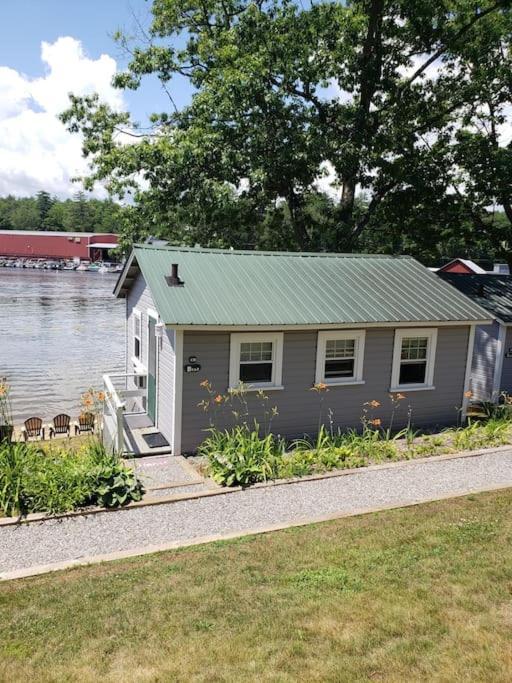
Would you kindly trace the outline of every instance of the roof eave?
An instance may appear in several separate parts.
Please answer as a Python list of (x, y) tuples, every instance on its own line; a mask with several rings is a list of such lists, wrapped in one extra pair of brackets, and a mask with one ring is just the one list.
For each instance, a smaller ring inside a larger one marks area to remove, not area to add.
[(133, 249), (132, 251), (124, 266), (124, 267), (119, 276), (113, 291), (114, 296), (118, 298), (123, 298), (131, 287), (135, 278), (131, 276), (135, 271), (139, 273), (140, 269), (135, 258), (135, 252)]
[(487, 325), (493, 323), (493, 319), (489, 319), (445, 321), (402, 321), (368, 322), (328, 323), (298, 324), (235, 324), (229, 325), (209, 324), (197, 324), (165, 323), (167, 328), (186, 331), (241, 331), (294, 330), (347, 329), (374, 328), (383, 328), (434, 327), (464, 326), (475, 325)]

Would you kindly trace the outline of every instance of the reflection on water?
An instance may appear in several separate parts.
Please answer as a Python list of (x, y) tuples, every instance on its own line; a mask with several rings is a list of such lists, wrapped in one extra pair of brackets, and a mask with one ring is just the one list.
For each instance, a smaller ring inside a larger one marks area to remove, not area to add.
[(123, 372), (125, 365), (125, 329), (124, 302), (113, 297), (112, 292), (117, 275), (68, 271), (19, 270), (0, 268), (0, 377), (6, 377), (12, 388), (14, 423), (18, 424), (34, 414), (48, 421), (59, 412), (67, 412), (75, 418), (79, 411), (81, 393), (91, 385), (101, 388), (103, 372)]

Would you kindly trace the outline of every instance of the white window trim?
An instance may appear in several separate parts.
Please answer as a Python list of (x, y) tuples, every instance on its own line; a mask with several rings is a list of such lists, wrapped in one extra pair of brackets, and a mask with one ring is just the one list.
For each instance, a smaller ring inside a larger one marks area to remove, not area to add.
[[(315, 384), (322, 383), (332, 386), (342, 386), (364, 384), (363, 375), (364, 354), (365, 342), (365, 330), (336, 330), (332, 331), (319, 331), (317, 341), (317, 350)], [(352, 377), (342, 378), (325, 378), (326, 344), (328, 340), (343, 340), (346, 339), (355, 339), (354, 373)]]
[[(431, 390), (435, 389), (433, 382), (438, 332), (437, 328), (404, 328), (395, 330), (393, 360), (390, 392)], [(403, 339), (410, 337), (427, 337), (428, 339), (425, 379), (424, 383), (405, 384), (399, 385), (402, 343)]]
[[(133, 310), (134, 323), (133, 324), (133, 332), (132, 349), (133, 353), (132, 357), (132, 361), (134, 365), (139, 365), (143, 366), (142, 353), (142, 313), (139, 309), (135, 308)], [(135, 343), (135, 339), (138, 339), (139, 343), (139, 357), (135, 356), (134, 350)], [(139, 335), (135, 335), (136, 325), (135, 319), (139, 319)]]
[(282, 385), (282, 367), (284, 334), (281, 332), (266, 332), (264, 333), (234, 333), (230, 335), (230, 355), (229, 378), (229, 389), (237, 389), (240, 385), (240, 353), (241, 343), (260, 342), (272, 342), (273, 346), (272, 375), (272, 381), (253, 383), (246, 385), (248, 391), (256, 391), (260, 389), (269, 390), (280, 390), (284, 388)]

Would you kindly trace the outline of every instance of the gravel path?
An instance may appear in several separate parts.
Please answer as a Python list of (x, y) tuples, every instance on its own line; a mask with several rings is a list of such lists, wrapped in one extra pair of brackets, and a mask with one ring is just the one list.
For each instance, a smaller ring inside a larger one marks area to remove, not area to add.
[(207, 536), (234, 533), (297, 522), (322, 516), (346, 513), (382, 506), (398, 505), (479, 490), (512, 485), (512, 449), (466, 458), (425, 462), (409, 462), (387, 469), (365, 471), (352, 475), (264, 488), (254, 488), (234, 493), (121, 511), (11, 526), (0, 527), (0, 571), (8, 571), (166, 543), (190, 541)]

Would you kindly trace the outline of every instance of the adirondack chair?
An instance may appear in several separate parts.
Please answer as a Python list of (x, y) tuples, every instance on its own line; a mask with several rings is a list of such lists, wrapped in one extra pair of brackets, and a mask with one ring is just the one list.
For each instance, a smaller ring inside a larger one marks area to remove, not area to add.
[(94, 432), (95, 421), (95, 417), (93, 413), (89, 412), (85, 412), (80, 415), (77, 422), (75, 424), (75, 435), (87, 432), (91, 433)]
[(66, 414), (59, 414), (53, 418), (53, 424), (49, 426), (49, 436), (51, 440), (56, 434), (66, 434), (70, 437), (70, 416)]
[(45, 437), (45, 430), (42, 419), (38, 417), (31, 417), (24, 422), (24, 426), (21, 430), (24, 439), (26, 442), (30, 438), (41, 438), (43, 441)]

